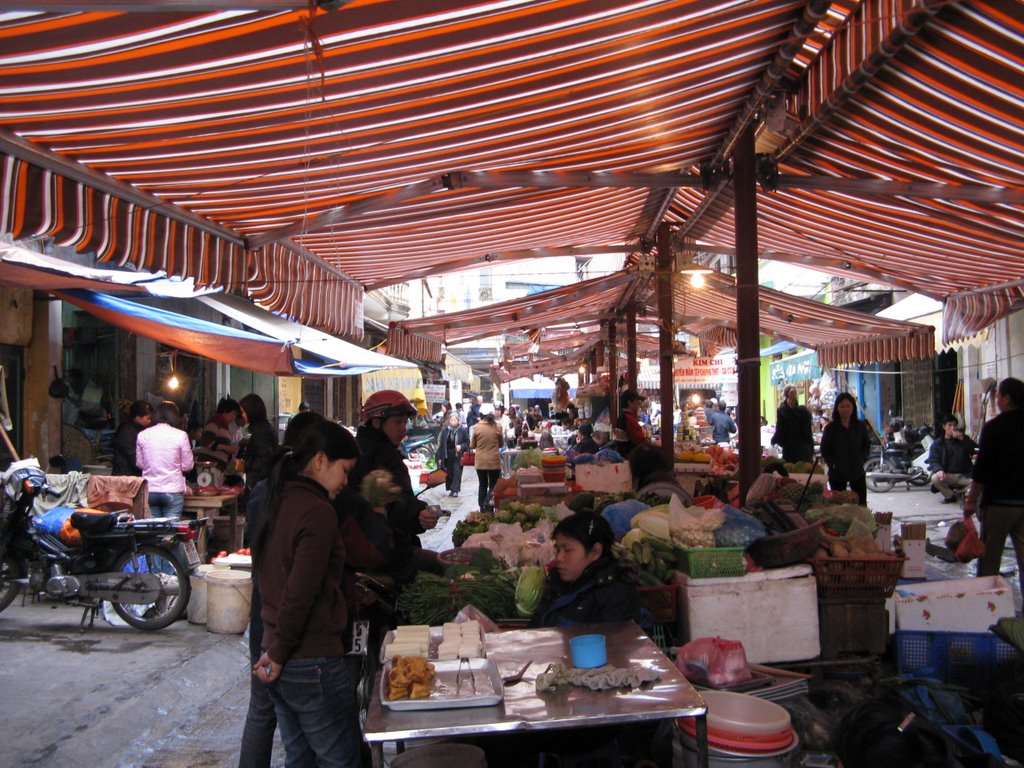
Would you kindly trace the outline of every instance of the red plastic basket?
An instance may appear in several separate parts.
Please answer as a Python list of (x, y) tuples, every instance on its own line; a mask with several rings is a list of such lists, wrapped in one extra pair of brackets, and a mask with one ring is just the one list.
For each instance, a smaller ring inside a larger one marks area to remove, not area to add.
[(904, 563), (907, 558), (887, 555), (873, 558), (841, 558), (831, 557), (813, 558), (811, 562), (816, 577), (819, 598), (886, 598), (892, 595), (898, 581)]

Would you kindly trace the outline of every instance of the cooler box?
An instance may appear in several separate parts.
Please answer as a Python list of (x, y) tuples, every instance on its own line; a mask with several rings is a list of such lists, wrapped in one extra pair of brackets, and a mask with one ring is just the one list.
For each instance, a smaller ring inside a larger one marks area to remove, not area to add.
[(613, 493), (632, 489), (632, 478), (628, 463), (616, 463), (576, 464), (575, 469), (575, 482), (583, 491)]
[(902, 584), (898, 586), (895, 598), (897, 626), (899, 630), (932, 630), (985, 633), (1001, 617), (1015, 615), (1011, 586), (1000, 576), (988, 576), (914, 584)]
[(678, 574), (682, 609), (683, 641), (708, 636), (742, 641), (748, 662), (767, 663), (805, 660), (819, 656), (820, 648), (817, 585), (809, 565), (801, 564), (736, 577), (691, 579), (684, 574)]

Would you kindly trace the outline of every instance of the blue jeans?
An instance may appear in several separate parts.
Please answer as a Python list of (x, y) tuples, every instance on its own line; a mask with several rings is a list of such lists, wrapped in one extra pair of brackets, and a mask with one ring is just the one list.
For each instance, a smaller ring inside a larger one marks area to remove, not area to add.
[(180, 518), (183, 512), (184, 494), (178, 493), (173, 493), (151, 492), (148, 496), (148, 501), (150, 508), (152, 517), (165, 517)]
[(301, 658), (289, 660), (277, 681), (270, 686), (270, 694), (274, 703), (288, 768), (361, 768), (361, 734), (355, 698), (355, 691), (345, 667), (343, 657), (324, 658)]

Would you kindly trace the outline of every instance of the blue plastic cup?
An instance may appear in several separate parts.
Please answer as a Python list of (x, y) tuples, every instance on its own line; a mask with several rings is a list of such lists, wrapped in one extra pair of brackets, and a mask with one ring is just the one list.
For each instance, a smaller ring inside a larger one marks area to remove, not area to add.
[(575, 637), (570, 639), (570, 646), (572, 663), (575, 668), (594, 668), (604, 666), (607, 662), (605, 636), (597, 634), (589, 634)]

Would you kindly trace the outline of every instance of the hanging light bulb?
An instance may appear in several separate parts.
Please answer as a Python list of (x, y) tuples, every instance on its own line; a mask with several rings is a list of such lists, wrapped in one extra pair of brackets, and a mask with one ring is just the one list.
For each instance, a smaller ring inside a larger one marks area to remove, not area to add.
[(691, 287), (699, 289), (705, 287), (706, 281), (703, 273), (699, 272), (691, 272), (689, 280)]

